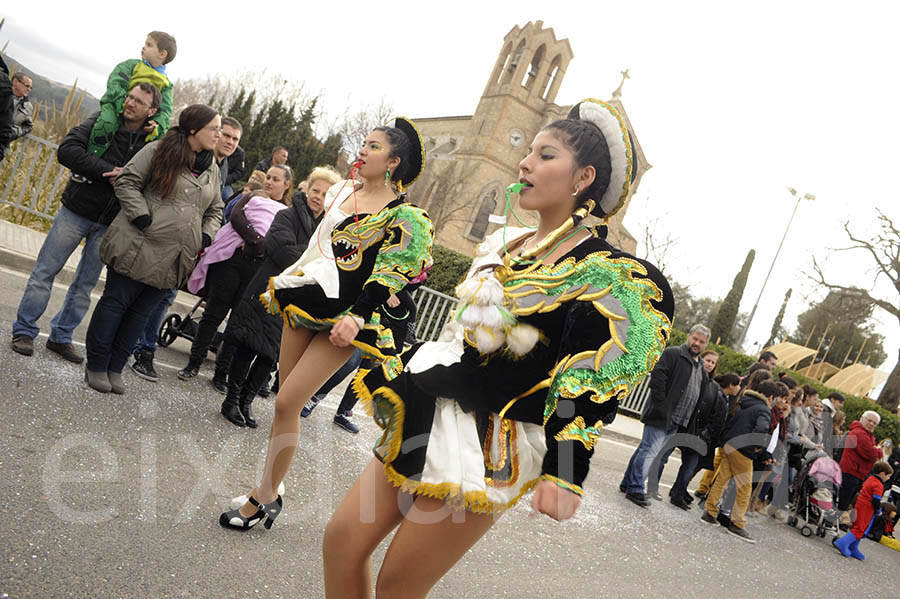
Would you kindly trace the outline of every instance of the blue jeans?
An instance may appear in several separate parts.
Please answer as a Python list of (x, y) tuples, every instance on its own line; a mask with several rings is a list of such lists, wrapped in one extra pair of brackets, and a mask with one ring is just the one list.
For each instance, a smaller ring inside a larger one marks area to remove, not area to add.
[(143, 330), (134, 347), (132, 353), (142, 350), (151, 352), (155, 352), (156, 346), (158, 339), (160, 327), (168, 309), (172, 304), (177, 294), (177, 289), (170, 289), (149, 315)]
[(652, 462), (666, 442), (670, 438), (678, 431), (678, 424), (671, 424), (665, 429), (644, 425), (642, 439), (632, 456), (626, 469), (621, 485), (625, 487), (627, 493), (644, 493), (644, 484), (647, 479)]
[(74, 278), (68, 289), (62, 308), (51, 321), (50, 340), (59, 343), (71, 343), (73, 332), (81, 323), (90, 306), (90, 295), (98, 280), (103, 267), (99, 254), (99, 245), (108, 227), (80, 216), (61, 206), (46, 237), (28, 281), (17, 311), (17, 316), (12, 328), (12, 336), (24, 335), (34, 339), (40, 331), (37, 322), (45, 311), (51, 295), (54, 279), (83, 239), (86, 241)]
[(168, 290), (155, 288), (120, 274), (108, 267), (104, 293), (96, 305), (91, 319), (86, 338), (87, 369), (93, 372), (110, 372), (121, 373), (150, 313), (159, 303)]
[(688, 486), (696, 471), (701, 455), (691, 448), (681, 448), (681, 454), (682, 464), (676, 476), (676, 480), (669, 493), (670, 497), (679, 499), (688, 495)]

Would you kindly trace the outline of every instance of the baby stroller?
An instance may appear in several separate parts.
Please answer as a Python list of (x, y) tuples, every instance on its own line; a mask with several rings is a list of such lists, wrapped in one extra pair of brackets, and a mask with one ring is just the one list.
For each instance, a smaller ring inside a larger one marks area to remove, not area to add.
[[(199, 318), (195, 318), (195, 313), (204, 302), (204, 298), (199, 298), (185, 316), (174, 313), (167, 314), (160, 327), (157, 343), (160, 347), (166, 347), (172, 344), (177, 338), (181, 337), (193, 342), (199, 323)], [(222, 331), (217, 331), (214, 336), (209, 348), (213, 353), (217, 353), (223, 339)]]
[(838, 531), (838, 520), (839, 514), (835, 504), (842, 480), (840, 466), (821, 449), (809, 457), (805, 466), (792, 484), (791, 496), (794, 507), (793, 513), (788, 517), (786, 523), (794, 528), (802, 520), (801, 534), (806, 537), (812, 536), (814, 528), (817, 536), (824, 538), (827, 530)]

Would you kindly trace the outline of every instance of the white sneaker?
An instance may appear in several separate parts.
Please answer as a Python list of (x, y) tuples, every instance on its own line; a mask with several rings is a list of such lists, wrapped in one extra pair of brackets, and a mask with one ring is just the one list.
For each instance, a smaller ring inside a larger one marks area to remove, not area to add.
[[(231, 499), (231, 504), (232, 508), (238, 508), (244, 504), (249, 500), (249, 495), (242, 495)], [(285, 491), (285, 486), (283, 480), (279, 485), (277, 491), (277, 495), (284, 495)]]

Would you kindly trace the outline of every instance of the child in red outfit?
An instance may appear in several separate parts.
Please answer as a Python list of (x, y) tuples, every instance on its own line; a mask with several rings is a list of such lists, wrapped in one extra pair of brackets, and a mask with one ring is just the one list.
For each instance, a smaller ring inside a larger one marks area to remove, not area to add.
[(856, 517), (851, 531), (839, 539), (835, 538), (831, 543), (846, 557), (853, 557), (863, 561), (866, 557), (860, 552), (858, 546), (861, 539), (867, 535), (875, 515), (881, 515), (881, 501), (884, 490), (884, 483), (891, 478), (893, 471), (892, 467), (884, 461), (874, 463), (873, 474), (864, 482), (856, 503)]

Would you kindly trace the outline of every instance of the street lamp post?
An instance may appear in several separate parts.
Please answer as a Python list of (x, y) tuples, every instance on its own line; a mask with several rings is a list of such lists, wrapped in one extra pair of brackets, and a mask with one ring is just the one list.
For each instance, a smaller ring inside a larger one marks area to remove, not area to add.
[(815, 196), (811, 194), (807, 193), (801, 196), (794, 188), (788, 187), (789, 192), (797, 199), (796, 203), (782, 238), (772, 262), (764, 280), (758, 296), (751, 311), (738, 343), (738, 348), (742, 347), (744, 341), (754, 316), (768, 280), (774, 267), (796, 213), (802, 200), (815, 200)]

